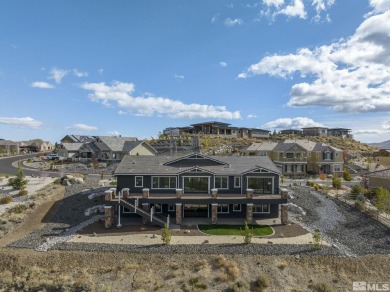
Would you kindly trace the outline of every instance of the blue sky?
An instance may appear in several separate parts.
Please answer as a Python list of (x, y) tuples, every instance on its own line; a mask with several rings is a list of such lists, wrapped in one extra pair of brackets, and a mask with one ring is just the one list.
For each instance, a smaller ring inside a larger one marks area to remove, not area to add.
[(48, 0), (32, 1), (2, 0), (0, 6), (0, 138), (15, 140), (41, 138), (56, 142), (67, 134), (136, 136), (140, 138), (156, 137), (165, 127), (184, 126), (194, 123), (213, 120), (226, 122), (236, 126), (267, 128), (271, 130), (309, 126), (343, 127), (352, 129), (358, 141), (376, 142), (390, 139), (390, 0), (331, 0), (187, 1), (183, 0), (163, 1), (121, 1), (60, 1)]

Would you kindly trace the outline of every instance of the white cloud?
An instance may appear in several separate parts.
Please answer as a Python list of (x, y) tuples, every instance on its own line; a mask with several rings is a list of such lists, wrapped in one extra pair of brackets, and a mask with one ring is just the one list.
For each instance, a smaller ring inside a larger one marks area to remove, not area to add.
[(284, 3), (286, 1), (282, 0), (263, 0), (263, 4), (267, 6), (281, 7)]
[(367, 129), (365, 130), (358, 130), (353, 132), (354, 135), (377, 135), (383, 133), (383, 131), (375, 130), (371, 129)]
[(103, 75), (104, 73), (104, 69), (100, 69), (97, 71), (99, 75)]
[(222, 67), (227, 67), (227, 63), (223, 61), (222, 61), (218, 64)]
[(134, 96), (134, 91), (135, 87), (133, 83), (127, 83), (116, 81), (110, 85), (106, 85), (105, 83), (85, 83), (81, 85), (81, 88), (93, 92), (88, 96), (91, 100), (105, 104), (105, 105), (113, 103), (118, 107), (138, 115), (152, 116), (153, 115), (164, 116), (174, 118), (209, 118), (232, 119), (241, 119), (240, 111), (229, 112), (225, 106), (204, 105), (194, 103), (190, 104), (186, 104), (181, 101), (169, 99), (164, 97), (148, 96)]
[(73, 69), (73, 74), (77, 77), (81, 78), (82, 77), (88, 77), (89, 73), (88, 75), (88, 72), (82, 72), (77, 70), (79, 69)]
[(19, 118), (13, 117), (0, 117), (0, 124), (10, 125), (18, 127), (23, 127), (36, 129), (41, 127), (42, 123), (39, 121), (32, 119), (34, 118), (28, 117)]
[(247, 117), (247, 119), (251, 119), (256, 118), (259, 116), (252, 114), (248, 114)]
[(69, 74), (69, 71), (55, 68), (52, 68), (50, 72), (50, 76), (48, 78), (50, 79), (54, 79), (57, 84), (61, 83), (62, 79), (67, 75)]
[(284, 78), (288, 77), (293, 78), (295, 73), (299, 73), (302, 78), (307, 78), (306, 82), (294, 84), (291, 90), (291, 97), (288, 105), (297, 107), (316, 106), (327, 107), (339, 112), (383, 112), (390, 111), (390, 28), (390, 11), (369, 17), (359, 26), (354, 34), (347, 39), (342, 39), (337, 42), (312, 49), (304, 48), (300, 49), (294, 54), (269, 56), (262, 59), (259, 63), (251, 65), (246, 72), (239, 73), (238, 78), (246, 78), (252, 75), (265, 74)]
[(215, 23), (218, 19), (220, 14), (218, 13), (219, 14), (215, 14), (211, 19), (211, 23)]
[(52, 84), (45, 82), (38, 81), (36, 82), (31, 83), (31, 87), (45, 89), (51, 89), (55, 87)]
[(299, 129), (307, 127), (323, 127), (324, 125), (306, 117), (298, 117), (294, 118), (280, 118), (273, 121), (271, 121), (261, 126), (267, 129)]
[(243, 24), (243, 20), (239, 18), (234, 19), (228, 18), (224, 21), (225, 26), (230, 27), (236, 26), (237, 25), (241, 25)]
[(303, 4), (302, 0), (294, 0), (294, 2), (282, 9), (275, 13), (275, 15), (280, 14), (287, 15), (285, 16), (292, 17), (298, 17), (302, 19), (305, 19), (307, 14), (305, 10), (304, 4)]
[(75, 124), (66, 128), (66, 129), (80, 131), (90, 132), (91, 131), (97, 131), (98, 129), (97, 127), (84, 124), (80, 124)]
[(384, 12), (388, 10), (390, 10), (390, 1), (388, 0), (370, 0), (370, 6), (374, 8), (373, 14), (374, 13), (379, 13)]
[(386, 121), (382, 123), (382, 128), (385, 130), (390, 130), (390, 121)]
[[(321, 13), (324, 11), (328, 10), (335, 2), (335, 0), (313, 0), (312, 3), (312, 4), (315, 8), (316, 12), (316, 16), (312, 19), (316, 22), (319, 22), (321, 19)], [(329, 22), (330, 20), (328, 13), (325, 17), (325, 20)]]
[(119, 115), (126, 115), (127, 113), (127, 112), (120, 110), (118, 112)]
[(107, 133), (107, 134), (111, 136), (120, 136), (120, 133), (116, 130), (114, 130)]
[(174, 74), (174, 78), (182, 80), (184, 79), (184, 76), (182, 75)]

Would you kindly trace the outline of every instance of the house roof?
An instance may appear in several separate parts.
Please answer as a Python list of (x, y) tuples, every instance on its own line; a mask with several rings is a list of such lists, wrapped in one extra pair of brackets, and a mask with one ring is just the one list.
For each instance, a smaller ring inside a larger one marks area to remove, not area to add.
[(78, 151), (81, 147), (82, 145), (83, 147), (84, 143), (61, 143), (62, 147), (68, 151)]
[(95, 139), (95, 137), (93, 136), (77, 135), (66, 135), (62, 140), (66, 138), (67, 137), (73, 141), (74, 143), (78, 143), (91, 141)]
[[(101, 150), (110, 150), (116, 152), (124, 152), (126, 142), (137, 141), (137, 138), (133, 137), (123, 137), (103, 136), (98, 136), (98, 137), (97, 141), (99, 141), (104, 142), (102, 143), (97, 142), (96, 146)], [(130, 145), (132, 144), (128, 144), (126, 145)], [(126, 146), (127, 148), (130, 146)]]
[[(189, 171), (197, 167), (197, 159), (193, 159), (193, 165), (184, 164), (184, 167), (177, 163), (178, 161), (188, 159), (188, 155), (180, 158), (165, 156), (134, 156), (126, 155), (119, 165), (114, 174), (116, 175), (139, 174), (148, 174), (173, 175)], [(205, 171), (219, 175), (237, 175), (259, 168), (265, 169), (270, 172), (280, 174), (280, 170), (275, 165), (270, 158), (257, 156), (255, 157), (229, 156), (204, 156), (199, 160), (203, 160), (199, 168)], [(210, 165), (205, 164), (204, 160), (210, 159)], [(171, 165), (166, 164), (174, 160), (176, 163)], [(216, 165), (215, 160), (221, 163), (220, 165)]]
[(316, 147), (317, 143), (312, 141), (301, 139), (288, 139), (283, 142), (288, 143), (295, 143), (297, 144), (308, 151), (314, 151), (312, 150)]
[(220, 122), (215, 121), (211, 121), (209, 122), (205, 122), (201, 123), (191, 124), (191, 126), (195, 126), (208, 125), (212, 125), (217, 127), (221, 126), (223, 127), (227, 127), (231, 125), (232, 124)]
[(272, 151), (278, 143), (274, 142), (264, 142), (262, 143), (253, 143), (250, 145), (243, 148), (241, 149), (244, 151)]
[(364, 174), (367, 176), (374, 177), (389, 178), (390, 180), (390, 168), (387, 168), (389, 169), (385, 169), (371, 172)]
[(10, 140), (0, 140), (0, 146), (14, 146), (18, 145), (18, 144)]

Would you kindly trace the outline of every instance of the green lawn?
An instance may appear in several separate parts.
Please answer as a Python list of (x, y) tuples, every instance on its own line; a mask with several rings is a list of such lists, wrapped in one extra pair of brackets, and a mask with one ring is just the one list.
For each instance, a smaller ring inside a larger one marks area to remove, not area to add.
[[(199, 230), (203, 232), (204, 233), (212, 235), (243, 235), (243, 231), (245, 227), (245, 225), (198, 225)], [(252, 231), (254, 236), (265, 236), (273, 234), (273, 230), (270, 226), (266, 225), (248, 224), (248, 226)]]

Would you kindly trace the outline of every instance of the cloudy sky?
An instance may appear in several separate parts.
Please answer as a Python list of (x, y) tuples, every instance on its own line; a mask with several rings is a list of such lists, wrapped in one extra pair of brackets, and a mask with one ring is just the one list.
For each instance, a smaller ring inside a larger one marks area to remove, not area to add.
[(0, 6), (0, 138), (15, 140), (41, 138), (56, 142), (67, 134), (110, 135), (136, 136), (140, 138), (156, 137), (166, 126), (186, 126), (193, 123), (215, 120), (230, 123), (235, 126), (255, 127), (275, 130), (315, 126), (351, 128), (356, 139), (365, 142), (390, 140), (390, 0), (243, 0), (237, 1), (133, 0), (104, 1), (100, 0), (70, 1), (45, 0), (35, 1), (2, 0)]

